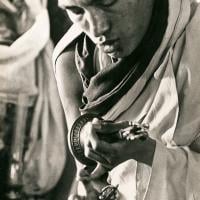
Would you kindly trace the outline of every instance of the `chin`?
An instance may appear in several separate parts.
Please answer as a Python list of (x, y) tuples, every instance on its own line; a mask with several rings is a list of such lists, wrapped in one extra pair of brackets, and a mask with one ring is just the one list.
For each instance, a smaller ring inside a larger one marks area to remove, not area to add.
[(117, 58), (115, 59), (126, 57), (126, 55), (124, 55), (124, 53), (120, 51), (114, 51), (116, 52), (108, 53), (107, 54), (107, 55), (113, 58)]

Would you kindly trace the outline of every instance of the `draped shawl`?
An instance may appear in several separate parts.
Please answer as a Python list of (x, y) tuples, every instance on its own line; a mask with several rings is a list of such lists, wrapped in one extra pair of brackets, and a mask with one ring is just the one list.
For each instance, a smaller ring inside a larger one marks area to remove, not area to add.
[(162, 1), (156, 0), (154, 6), (150, 24), (146, 33), (142, 40), (136, 49), (129, 56), (107, 65), (97, 73), (96, 68), (94, 61), (94, 44), (87, 37), (83, 35), (77, 42), (76, 50), (75, 55), (76, 64), (84, 85), (83, 104), (81, 108), (81, 112), (89, 112), (96, 113), (101, 115), (108, 111), (130, 88), (137, 80), (145, 70), (147, 66), (159, 45), (161, 41), (164, 34), (167, 23), (168, 9), (168, 4), (167, 0)]
[[(122, 200), (144, 199), (145, 200), (175, 200), (179, 199), (192, 200), (200, 198), (200, 188), (199, 190), (200, 174), (199, 170), (200, 162), (200, 111), (200, 87), (199, 89), (200, 81), (199, 77), (200, 71), (199, 63), (200, 53), (200, 38), (198, 33), (200, 32), (200, 8), (196, 1), (188, 0), (169, 0), (167, 26), (162, 40), (158, 48), (154, 54), (145, 70), (142, 74), (132, 86), (103, 116), (105, 119), (117, 121), (120, 120), (128, 120), (139, 121), (149, 123), (150, 127), (150, 137), (156, 140), (156, 148), (152, 167), (139, 163), (134, 160), (129, 160), (115, 167), (110, 173), (109, 182), (114, 185), (119, 185), (119, 189)], [(76, 40), (82, 33), (75, 24), (63, 38), (55, 50), (54, 55), (55, 73), (57, 69), (56, 60), (63, 51), (67, 51), (67, 46)]]
[[(28, 30), (9, 45), (0, 45), (0, 103), (4, 104), (8, 103), (12, 103), (18, 106), (33, 107), (33, 116), (30, 123), (29, 144), (25, 153), (23, 177), (24, 191), (28, 194), (43, 194), (45, 193), (54, 187), (60, 178), (64, 167), (66, 158), (65, 145), (65, 133), (66, 129), (64, 121), (63, 112), (59, 98), (54, 98), (58, 96), (58, 95), (51, 59), (53, 47), (49, 39), (49, 20), (47, 11), (45, 8), (36, 18), (34, 23), (29, 30)], [(26, 101), (24, 102), (20, 101), (21, 97), (26, 96)]]

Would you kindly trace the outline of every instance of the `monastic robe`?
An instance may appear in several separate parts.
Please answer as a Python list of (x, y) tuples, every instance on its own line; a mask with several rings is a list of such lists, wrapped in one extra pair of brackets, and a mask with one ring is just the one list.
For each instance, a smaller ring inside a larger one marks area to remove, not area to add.
[[(145, 71), (133, 86), (129, 90), (126, 94), (122, 96), (118, 102), (110, 108), (103, 118), (116, 121), (123, 120), (141, 121), (150, 124), (150, 137), (156, 140), (156, 147), (152, 167), (146, 165), (133, 160), (129, 160), (115, 167), (109, 174), (109, 182), (114, 185), (119, 184), (119, 189), (122, 200), (144, 199), (145, 200), (177, 200), (181, 199), (188, 200), (200, 199), (200, 189), (199, 185), (200, 179), (200, 172), (199, 170), (200, 162), (200, 80), (199, 76), (200, 72), (200, 8), (196, 2), (188, 0), (169, 0), (169, 5), (168, 24), (162, 41)], [(62, 39), (55, 50), (54, 54), (55, 74), (58, 66), (56, 64), (57, 59), (72, 41), (73, 41), (82, 33), (74, 24)]]

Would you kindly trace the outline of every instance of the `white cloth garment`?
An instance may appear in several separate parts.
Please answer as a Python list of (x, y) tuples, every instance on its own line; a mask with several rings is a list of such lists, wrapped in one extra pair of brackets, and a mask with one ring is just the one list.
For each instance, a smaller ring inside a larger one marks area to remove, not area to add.
[[(200, 71), (199, 63), (200, 49), (200, 38), (198, 33), (200, 32), (200, 7), (196, 7), (195, 13), (192, 13), (190, 1), (186, 0), (178, 1), (169, 0), (169, 11), (168, 26), (162, 43), (152, 60), (146, 71), (138, 81), (129, 91), (104, 117), (108, 119), (119, 120), (125, 119), (130, 120), (137, 121), (144, 118), (143, 122), (150, 123), (150, 136), (156, 140), (156, 148), (152, 168), (143, 164), (138, 163), (133, 160), (123, 163), (112, 170), (110, 174), (111, 183), (115, 185), (119, 184), (119, 189), (121, 193), (121, 199), (127, 200), (131, 200), (135, 199), (140, 200), (189, 200), (200, 199), (200, 186), (199, 188), (200, 174), (199, 168), (200, 164), (200, 127), (200, 81), (199, 77)], [(165, 56), (161, 61), (160, 56), (164, 49), (166, 51)], [(160, 61), (159, 68), (154, 72), (154, 68)], [(153, 77), (149, 78), (153, 71)]]
[(51, 58), (53, 50), (52, 44), (50, 41), (50, 33), (49, 18), (47, 10), (45, 8), (36, 18), (34, 24), (23, 34), (13, 42), (10, 46), (0, 45), (0, 102), (18, 104), (22, 102), (18, 101), (20, 96), (24, 96), (28, 97), (27, 102), (24, 102), (26, 107), (33, 106), (33, 113), (29, 137), (30, 141), (26, 153), (25, 151), (23, 178), (24, 192), (31, 194), (44, 194), (54, 187), (60, 178), (65, 165), (66, 158), (65, 137), (66, 126), (64, 120), (64, 116), (60, 101), (58, 97), (58, 93), (53, 70)]
[[(119, 185), (120, 200), (196, 200), (200, 199), (200, 169), (200, 85), (200, 8), (196, 1), (188, 0), (169, 0), (169, 12), (167, 28), (161, 44), (143, 75), (140, 78), (133, 86), (102, 118), (117, 121), (122, 120), (141, 121), (150, 124), (150, 137), (156, 140), (156, 148), (152, 167), (137, 162), (133, 160), (129, 160), (119, 165), (112, 170), (109, 175), (109, 182), (114, 185)], [(73, 25), (60, 42), (54, 52), (54, 61), (55, 67), (57, 59), (71, 42), (82, 33)]]

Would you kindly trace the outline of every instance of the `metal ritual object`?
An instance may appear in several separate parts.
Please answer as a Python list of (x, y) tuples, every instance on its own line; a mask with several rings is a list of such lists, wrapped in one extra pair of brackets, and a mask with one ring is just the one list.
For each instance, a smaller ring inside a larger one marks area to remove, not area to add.
[[(87, 113), (82, 115), (74, 122), (74, 123), (69, 134), (68, 139), (70, 149), (74, 157), (80, 162), (85, 165), (90, 166), (96, 165), (96, 162), (89, 159), (85, 157), (84, 152), (84, 141), (85, 135), (81, 131), (81, 130), (86, 123), (91, 121), (95, 118), (102, 120), (102, 125), (105, 121), (106, 124), (112, 124), (116, 122), (105, 120), (99, 117), (99, 115), (92, 113)], [(116, 141), (123, 140), (129, 140), (140, 139), (141, 141), (146, 140), (149, 130), (149, 125), (147, 124), (135, 123), (131, 121), (127, 121), (127, 128), (121, 129), (118, 131), (113, 132), (109, 133), (109, 135), (105, 133), (97, 134), (101, 140), (103, 140), (109, 143), (118, 142)]]
[(94, 114), (83, 114), (85, 115), (81, 115), (74, 123), (71, 129), (68, 140), (69, 145), (71, 152), (76, 159), (83, 164), (88, 165), (95, 165), (95, 162), (85, 157), (84, 152), (83, 146), (83, 142), (81, 136), (81, 130), (82, 128), (87, 122), (92, 121), (93, 117), (94, 118), (98, 116)]
[(111, 185), (107, 185), (109, 186), (104, 187), (98, 197), (99, 200), (118, 200), (118, 191), (117, 193), (118, 184), (116, 187)]
[[(74, 123), (71, 129), (68, 140), (70, 149), (73, 155), (77, 160), (83, 164), (88, 165), (96, 165), (96, 162), (93, 161), (85, 157), (84, 153), (84, 149), (83, 145), (84, 141), (84, 134), (81, 134), (81, 130), (84, 125), (88, 122), (93, 120), (95, 118), (101, 119), (98, 114), (88, 113), (87, 114), (81, 115)], [(118, 132), (112, 132), (114, 133), (110, 133), (109, 136), (109, 138), (107, 134), (100, 133), (102, 134), (99, 135), (100, 139), (101, 139), (111, 143), (117, 140), (119, 140)], [(114, 123), (111, 121), (106, 121), (106, 120), (103, 122), (107, 122)]]
[[(96, 162), (85, 157), (84, 152), (84, 137), (85, 139), (84, 131), (81, 131), (81, 130), (87, 122), (92, 122), (93, 119), (96, 118), (100, 119), (101, 122), (100, 125), (101, 128), (101, 125), (112, 125), (118, 123), (116, 122), (104, 120), (103, 119), (99, 117), (99, 115), (91, 113), (87, 113), (87, 114), (82, 115), (76, 120), (72, 126), (70, 133), (68, 136), (68, 141), (71, 152), (76, 159), (83, 164), (89, 166), (93, 167), (97, 164)], [(149, 125), (144, 123), (137, 123), (130, 121), (122, 121), (128, 124), (126, 128), (119, 129), (118, 131), (112, 132), (108, 134), (104, 133), (96, 133), (99, 137), (99, 139), (103, 140), (109, 143), (112, 143), (120, 140), (129, 141), (137, 139), (139, 139), (141, 142), (147, 139), (149, 131)], [(106, 185), (108, 186), (104, 187), (98, 195), (98, 200), (117, 200), (119, 199), (118, 186)]]

